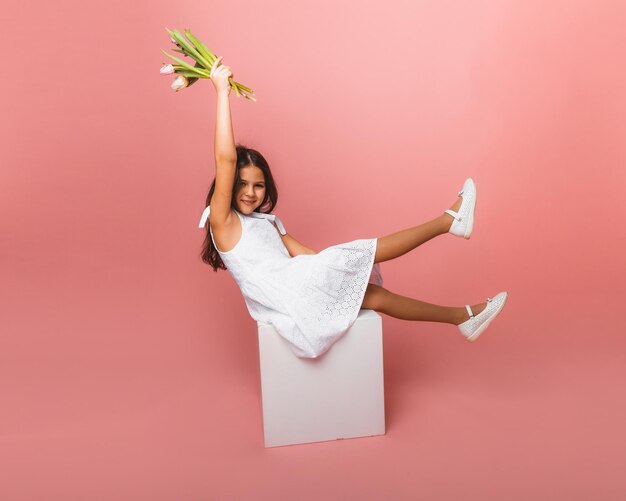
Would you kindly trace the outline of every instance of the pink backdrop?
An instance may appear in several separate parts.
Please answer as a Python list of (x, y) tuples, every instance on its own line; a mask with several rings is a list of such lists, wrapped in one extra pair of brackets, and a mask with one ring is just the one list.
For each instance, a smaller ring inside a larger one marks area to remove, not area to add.
[[(83, 2), (62, 0), (54, 3), (13, 3), (3, 7), (1, 121), (0, 314), (0, 498), (7, 500), (340, 499), (624, 499), (625, 348), (624, 309), (626, 73), (623, 2), (560, 1), (282, 2)], [(382, 236), (437, 216), (452, 204), (466, 176), (474, 177), (479, 191), (475, 231), (469, 242), (446, 234), (398, 259), (381, 264), (387, 289), (444, 305), (476, 304), (504, 289), (511, 295), (504, 311), (475, 345), (465, 342), (453, 326), (383, 318), (387, 435), (264, 450), (263, 446), (256, 327), (230, 274), (215, 273), (198, 258), (204, 231), (196, 228), (213, 174), (214, 90), (207, 80), (177, 94), (158, 70), (172, 47), (165, 28), (190, 28), (231, 66), (236, 80), (256, 90), (257, 104), (231, 96), (235, 139), (265, 153), (281, 189), (277, 210), (289, 233), (316, 250), (357, 238)]]

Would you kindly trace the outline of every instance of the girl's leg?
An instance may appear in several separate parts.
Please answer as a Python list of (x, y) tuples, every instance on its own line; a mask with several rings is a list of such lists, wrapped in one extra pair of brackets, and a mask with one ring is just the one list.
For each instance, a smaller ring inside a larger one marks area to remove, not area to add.
[[(385, 236), (378, 238), (375, 258), (373, 262), (378, 263), (396, 258), (406, 253), (436, 236), (447, 233), (451, 226), (454, 219), (452, 216), (444, 212), (438, 217), (426, 223)], [(457, 200), (450, 208), (455, 211), (459, 210), (463, 198), (460, 195)]]
[[(364, 309), (372, 309), (378, 312), (383, 313), (399, 319), (438, 322), (448, 323), (457, 325), (469, 319), (469, 315), (464, 307), (452, 307), (442, 306), (421, 301), (407, 297), (395, 294), (377, 285), (369, 283), (366, 292), (361, 308)], [(470, 306), (475, 316), (486, 307), (486, 302)]]

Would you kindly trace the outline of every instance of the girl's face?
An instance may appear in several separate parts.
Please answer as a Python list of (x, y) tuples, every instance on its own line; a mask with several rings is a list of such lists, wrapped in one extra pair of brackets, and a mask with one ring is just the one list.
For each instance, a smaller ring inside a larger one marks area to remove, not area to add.
[(236, 201), (237, 209), (240, 213), (249, 214), (253, 212), (264, 200), (266, 189), (265, 182), (262, 170), (255, 166), (248, 166), (239, 169), (239, 186), (236, 191)]

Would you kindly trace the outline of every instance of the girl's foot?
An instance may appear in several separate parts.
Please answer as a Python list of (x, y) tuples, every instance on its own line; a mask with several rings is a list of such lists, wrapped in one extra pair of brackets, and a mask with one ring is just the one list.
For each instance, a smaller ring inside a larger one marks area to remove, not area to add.
[[(507, 300), (508, 294), (505, 290), (497, 294), (492, 298), (487, 298), (486, 307), (479, 313), (472, 309), (469, 319), (456, 325), (466, 339), (470, 341), (476, 340), (480, 334), (484, 331), (501, 311)], [(467, 305), (466, 310), (472, 308)]]
[(447, 216), (446, 221), (451, 221), (447, 231), (457, 236), (462, 237), (466, 239), (470, 238), (473, 229), (474, 217), (477, 195), (476, 185), (472, 178), (467, 178), (461, 190), (458, 192), (459, 198), (453, 206), (444, 212)]
[[(450, 207), (450, 211), (451, 210), (458, 213), (462, 203), (462, 195), (459, 195), (456, 202)], [(455, 219), (454, 217), (449, 214), (444, 212), (443, 216), (447, 222), (446, 231), (449, 231), (451, 226)]]

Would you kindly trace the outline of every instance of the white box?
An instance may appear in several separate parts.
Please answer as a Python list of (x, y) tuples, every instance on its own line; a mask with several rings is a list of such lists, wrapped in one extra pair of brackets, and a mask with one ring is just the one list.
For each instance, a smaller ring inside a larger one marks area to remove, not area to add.
[(261, 380), (261, 397), (265, 448), (270, 447), (385, 434), (382, 318), (375, 310), (361, 309), (353, 325), (326, 353), (315, 359), (298, 358), (271, 325), (258, 322), (258, 330)]

